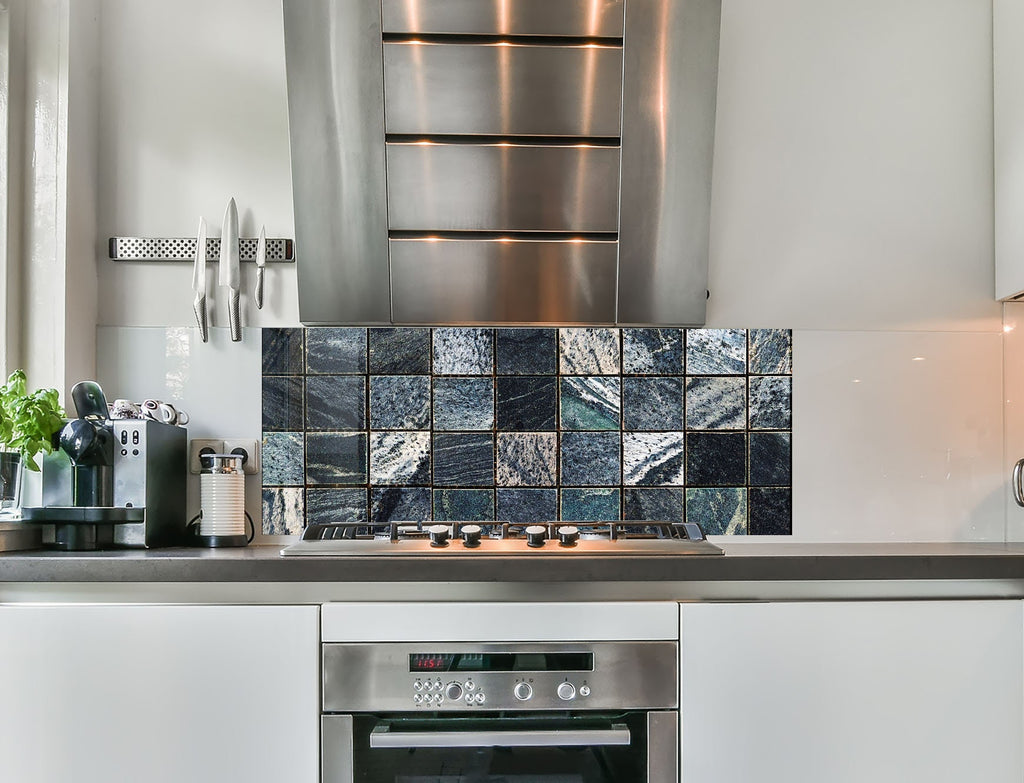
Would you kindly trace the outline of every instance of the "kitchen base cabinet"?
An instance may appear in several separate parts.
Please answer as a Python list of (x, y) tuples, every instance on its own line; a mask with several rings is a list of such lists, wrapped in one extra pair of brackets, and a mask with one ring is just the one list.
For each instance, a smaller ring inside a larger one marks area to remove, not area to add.
[(1024, 618), (1020, 601), (961, 601), (708, 604), (681, 605), (681, 711), (682, 783), (915, 783), (1020, 783), (1024, 774), (1022, 758), (1022, 672), (1024, 668)]
[(318, 779), (319, 734), (318, 659), (318, 607), (299, 606), (38, 605), (0, 607), (0, 780), (22, 783), (282, 783), (315, 783)]

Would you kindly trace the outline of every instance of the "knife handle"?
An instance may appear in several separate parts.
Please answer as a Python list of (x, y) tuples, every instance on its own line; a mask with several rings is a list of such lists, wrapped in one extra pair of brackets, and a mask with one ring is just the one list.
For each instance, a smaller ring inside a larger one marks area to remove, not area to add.
[(229, 323), (231, 336), (231, 340), (235, 342), (241, 342), (240, 309), (240, 292), (236, 289), (230, 291), (229, 310)]
[(256, 273), (256, 281), (254, 295), (254, 301), (257, 309), (262, 309), (263, 305), (264, 285), (264, 267), (260, 266), (257, 266)]
[(193, 303), (194, 311), (202, 342), (208, 342), (208, 327), (206, 307), (206, 297), (197, 293)]

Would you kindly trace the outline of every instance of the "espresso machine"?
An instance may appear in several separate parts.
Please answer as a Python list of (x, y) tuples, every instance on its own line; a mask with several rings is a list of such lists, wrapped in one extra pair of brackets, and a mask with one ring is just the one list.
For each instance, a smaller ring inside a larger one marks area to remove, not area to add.
[(43, 542), (63, 550), (87, 550), (114, 547), (155, 547), (182, 544), (186, 520), (187, 433), (185, 428), (148, 419), (110, 419), (106, 399), (98, 383), (83, 380), (71, 390), (78, 418), (69, 420), (59, 435), (59, 448), (42, 460), (42, 507), (22, 508), (23, 521), (43, 524)]

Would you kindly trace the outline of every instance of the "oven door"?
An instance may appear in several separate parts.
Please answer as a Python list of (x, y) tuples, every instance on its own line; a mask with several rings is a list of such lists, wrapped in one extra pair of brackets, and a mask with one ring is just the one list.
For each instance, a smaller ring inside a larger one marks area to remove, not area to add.
[(322, 774), (324, 783), (678, 783), (678, 715), (675, 711), (653, 712), (638, 711), (614, 714), (579, 713), (554, 716), (539, 714), (457, 716), (389, 715), (323, 715), (322, 720)]

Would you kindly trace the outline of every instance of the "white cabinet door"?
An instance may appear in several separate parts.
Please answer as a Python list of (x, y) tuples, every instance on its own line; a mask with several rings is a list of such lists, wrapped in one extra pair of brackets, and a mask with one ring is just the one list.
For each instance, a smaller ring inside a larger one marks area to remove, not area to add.
[(1024, 291), (1024, 222), (1020, 219), (1024, 211), (1024, 0), (993, 0), (994, 191), (995, 271), (995, 295), (998, 300), (1013, 297)]
[(318, 607), (285, 606), (212, 606), (68, 605), (62, 606), (0, 606), (0, 780), (22, 783), (282, 783), (315, 783), (318, 778), (319, 728), (318, 667)]
[(923, 601), (692, 605), (681, 606), (681, 714), (683, 783), (967, 783), (1019, 783), (1022, 779), (1022, 691), (1024, 663), (1024, 618), (1020, 601)]

